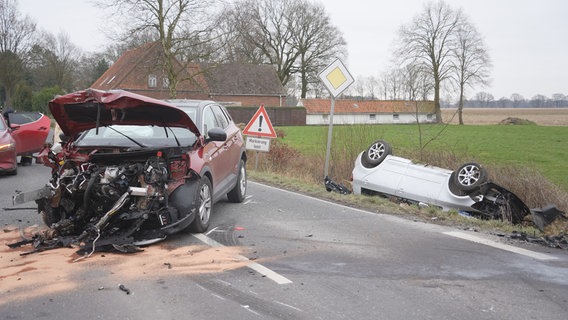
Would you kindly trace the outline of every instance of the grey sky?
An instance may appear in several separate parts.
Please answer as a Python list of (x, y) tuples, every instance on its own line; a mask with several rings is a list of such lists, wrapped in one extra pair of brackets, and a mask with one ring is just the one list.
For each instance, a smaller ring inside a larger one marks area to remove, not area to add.
[[(490, 87), (471, 89), (466, 95), (470, 97), (480, 91), (486, 91), (494, 95), (495, 99), (509, 97), (514, 93), (519, 93), (528, 99), (539, 93), (549, 97), (556, 93), (568, 94), (568, 0), (446, 0), (445, 2), (456, 8), (462, 8), (485, 39), (485, 43), (491, 56), (493, 67), (491, 74), (492, 81)], [(348, 45), (349, 58), (345, 63), (353, 76), (377, 76), (389, 66), (393, 42), (397, 35), (397, 31), (402, 25), (410, 22), (415, 15), (422, 11), (425, 0), (380, 1), (372, 0), (326, 0), (322, 1), (334, 24), (342, 31)], [(63, 31), (69, 35), (71, 42), (86, 51), (96, 51), (104, 48), (105, 37), (99, 31), (97, 27), (104, 23), (104, 16), (86, 0), (19, 0), (20, 11), (34, 19), (40, 27), (54, 34)]]

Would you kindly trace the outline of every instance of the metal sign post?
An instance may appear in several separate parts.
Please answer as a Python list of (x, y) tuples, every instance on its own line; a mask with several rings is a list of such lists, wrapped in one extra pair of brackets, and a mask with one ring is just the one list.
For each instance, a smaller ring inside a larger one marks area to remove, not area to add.
[(328, 176), (330, 152), (332, 137), (333, 119), (335, 103), (335, 98), (341, 94), (344, 90), (352, 84), (355, 81), (339, 58), (337, 59), (324, 69), (318, 76), (328, 90), (332, 98), (331, 101), (331, 106), (329, 120), (329, 124), (327, 141), (326, 154), (324, 173), (324, 179)]
[(336, 98), (332, 97), (331, 102), (331, 106), (329, 119), (328, 132), (327, 140), (326, 153), (325, 161), (324, 178), (328, 176), (329, 162), (331, 145), (332, 137), (333, 122), (333, 118), (335, 103), (335, 99)]

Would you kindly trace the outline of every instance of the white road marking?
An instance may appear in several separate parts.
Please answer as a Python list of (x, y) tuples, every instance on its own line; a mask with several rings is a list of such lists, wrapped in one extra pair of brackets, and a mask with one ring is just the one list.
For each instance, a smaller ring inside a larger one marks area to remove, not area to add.
[(245, 205), (251, 203), (255, 203), (252, 200), (252, 195), (247, 196), (245, 197), (245, 201), (242, 203)]
[(215, 232), (216, 231), (218, 227), (216, 227), (212, 229), (206, 233), (207, 236), (213, 232)]
[(240, 306), (247, 310), (258, 316), (260, 316), (260, 314), (255, 311), (251, 309), (249, 305), (242, 305)]
[(303, 312), (303, 310), (293, 306), (286, 304), (282, 302), (278, 301), (275, 300), (274, 302), (286, 307), (293, 309), (297, 311)]
[[(272, 280), (278, 284), (288, 284), (292, 283), (292, 281), (264, 266), (255, 262), (251, 262), (248, 258), (241, 255), (237, 255), (238, 259), (242, 261), (246, 261), (250, 262), (247, 266), (249, 268), (256, 271), (262, 275)], [(203, 234), (192, 234), (192, 236), (196, 238), (202, 242), (212, 247), (224, 247), (224, 245), (210, 238)]]
[(519, 254), (533, 258), (539, 260), (546, 261), (553, 260), (557, 260), (558, 258), (554, 256), (542, 253), (531, 251), (526, 249), (520, 248), (513, 246), (504, 244), (472, 235), (465, 233), (457, 231), (450, 231), (448, 232), (443, 232), (443, 234), (462, 239), (489, 246), (503, 250)]
[(219, 295), (214, 293), (210, 293), (211, 295), (221, 300), (226, 300), (225, 298)]

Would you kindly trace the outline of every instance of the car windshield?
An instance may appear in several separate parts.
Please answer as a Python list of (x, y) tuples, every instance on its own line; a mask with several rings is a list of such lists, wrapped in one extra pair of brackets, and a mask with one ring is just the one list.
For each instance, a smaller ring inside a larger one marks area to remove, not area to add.
[(41, 118), (42, 114), (38, 112), (14, 112), (8, 114), (9, 120), (11, 124), (25, 124), (33, 122), (38, 120)]
[(161, 147), (184, 146), (192, 146), (196, 141), (196, 135), (186, 128), (154, 126), (120, 125), (113, 125), (111, 126), (98, 128), (98, 134), (95, 128), (85, 131), (77, 140), (75, 144), (80, 147)]

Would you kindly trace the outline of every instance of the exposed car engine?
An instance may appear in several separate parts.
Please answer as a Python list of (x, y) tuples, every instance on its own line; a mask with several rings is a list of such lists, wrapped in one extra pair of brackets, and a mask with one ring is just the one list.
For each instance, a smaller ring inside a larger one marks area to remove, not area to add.
[(80, 245), (83, 251), (106, 250), (109, 245), (120, 250), (120, 246), (162, 240), (168, 233), (166, 229), (191, 213), (191, 200), (170, 204), (170, 190), (168, 182), (174, 182), (171, 176), (187, 172), (187, 162), (174, 147), (165, 151), (148, 150), (118, 153), (93, 153), (87, 156), (83, 154), (61, 152), (56, 154), (51, 151), (43, 152), (44, 164), (52, 167), (52, 177), (43, 192), (43, 196), (37, 199), (38, 211), (49, 228), (41, 237), (42, 246), (68, 246), (72, 244)]

